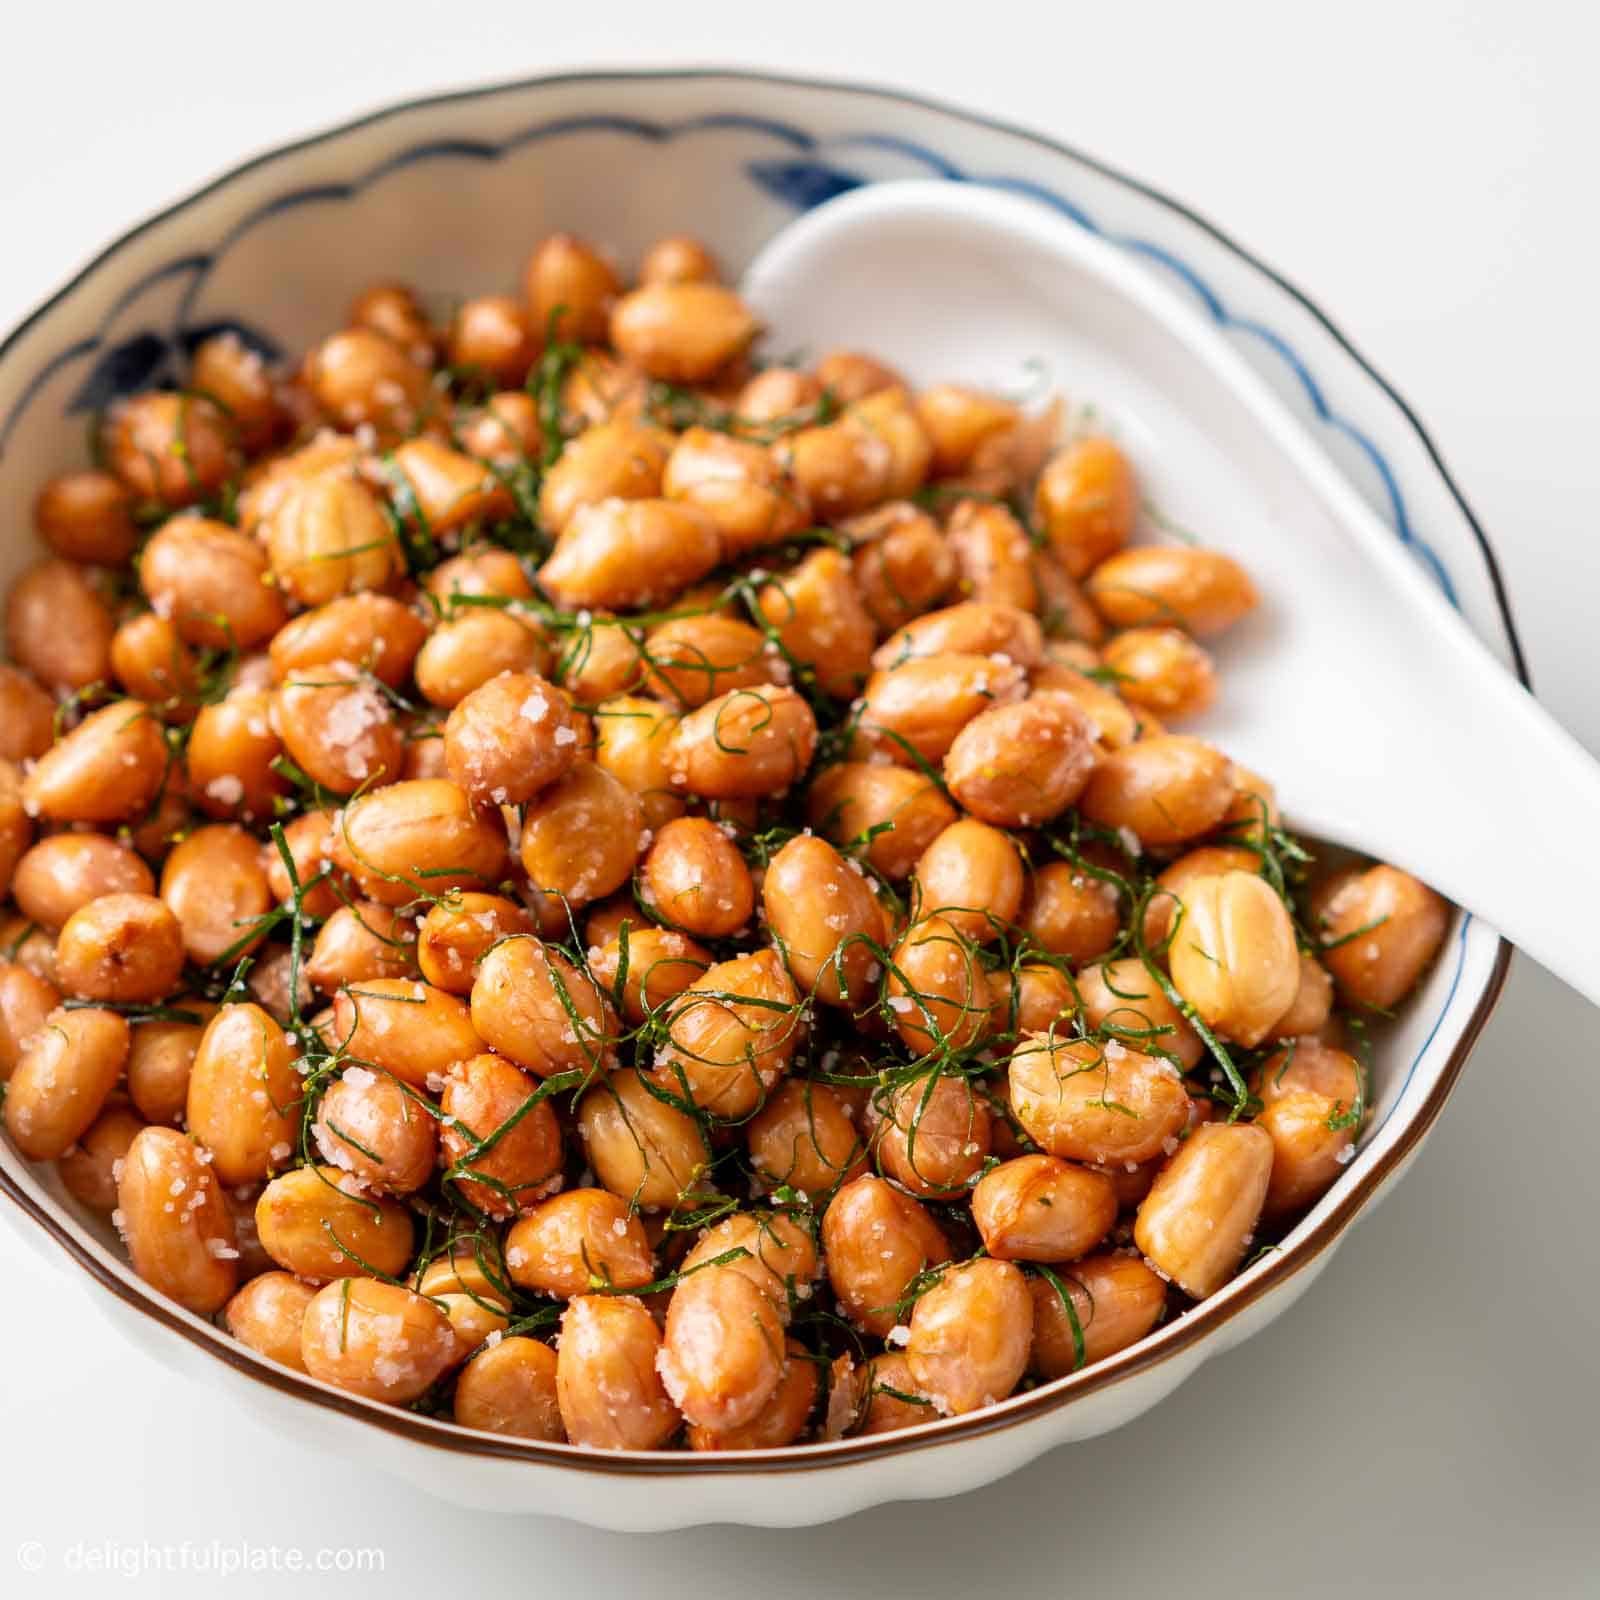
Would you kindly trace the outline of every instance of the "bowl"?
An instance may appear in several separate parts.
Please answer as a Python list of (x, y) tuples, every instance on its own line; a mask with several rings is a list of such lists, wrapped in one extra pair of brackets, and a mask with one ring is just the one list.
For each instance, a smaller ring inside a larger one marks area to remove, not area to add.
[[(389, 108), (248, 161), (120, 238), (0, 343), (0, 489), (11, 506), (26, 506), (44, 479), (81, 462), (84, 431), (95, 412), (115, 398), (175, 376), (198, 341), (225, 327), (267, 355), (294, 354), (327, 328), (366, 282), (394, 276), (443, 295), (512, 286), (532, 241), (559, 228), (595, 237), (627, 261), (661, 233), (688, 230), (707, 240), (733, 274), (797, 212), (862, 184), (915, 175), (1006, 189), (1047, 205), (1181, 287), (1280, 395), (1502, 661), (1527, 679), (1493, 553), (1415, 415), (1315, 306), (1279, 276), (1177, 201), (1060, 144), (973, 114), (883, 89), (714, 70), (561, 75), (455, 93)], [(1437, 1118), (1504, 983), (1510, 949), (1484, 924), (1458, 912), (1439, 962), (1382, 1038), (1375, 1063), (1374, 1114), (1349, 1169), (1290, 1234), (1207, 1302), (1107, 1361), (979, 1412), (880, 1437), (741, 1454), (609, 1454), (492, 1436), (366, 1401), (277, 1366), (147, 1288), (130, 1270), (108, 1225), (79, 1208), (47, 1169), (0, 1145), (0, 1187), (23, 1234), (62, 1264), (95, 1280), (106, 1317), (158, 1359), (338, 1460), (395, 1473), (445, 1499), (477, 1508), (558, 1514), (605, 1528), (644, 1531), (723, 1521), (782, 1527), (823, 1522), (888, 1500), (952, 1495), (1015, 1471), (1051, 1448), (1119, 1427), (1155, 1404), (1212, 1356), (1265, 1327), (1311, 1286), (1345, 1233), (1397, 1181)], [(0, 546), (0, 582), (9, 583), (33, 551), (16, 535)]]

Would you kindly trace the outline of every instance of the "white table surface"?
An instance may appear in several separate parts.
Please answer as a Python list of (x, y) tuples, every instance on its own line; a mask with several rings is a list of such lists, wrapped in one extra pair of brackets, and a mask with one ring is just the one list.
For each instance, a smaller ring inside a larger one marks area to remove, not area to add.
[[(1600, 1275), (1595, 1271), (1595, 1130), (1600, 1117), (1600, 1015), (1524, 960), (1424, 1158), (1293, 1312), (1123, 1432), (1052, 1455), (1013, 1479), (954, 1503), (892, 1506), (818, 1532), (707, 1531), (635, 1538), (451, 1510), (384, 1478), (355, 1479), (195, 1393), (111, 1338), (85, 1292), (0, 1228), (0, 1594), (403, 1593), (761, 1597), (1143, 1594), (1242, 1596), (1351, 1592), (1540, 1597), (1600, 1593)], [(50, 3), (8, 10), (0, 61), (0, 322), (10, 324), (124, 225), (252, 151), (386, 100), (481, 80), (587, 64), (726, 62), (895, 82), (1054, 132), (1187, 199), (1307, 290), (1418, 409), (1498, 548), (1542, 698), (1591, 749), (1600, 750), (1600, 402), (1593, 160), (1600, 140), (1593, 10), (1556, 3), (1279, 5), (1011, 3), (605, 4), (118, 4)], [(74, 1544), (140, 1565), (141, 1546), (213, 1540), (264, 1546), (381, 1548), (384, 1577), (298, 1578), (67, 1571)]]

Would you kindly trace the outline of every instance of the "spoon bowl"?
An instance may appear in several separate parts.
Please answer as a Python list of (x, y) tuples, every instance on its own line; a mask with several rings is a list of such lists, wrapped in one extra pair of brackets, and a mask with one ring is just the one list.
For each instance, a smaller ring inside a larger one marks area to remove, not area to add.
[(1063, 393), (1077, 421), (1119, 439), (1138, 466), (1151, 532), (1174, 527), (1239, 559), (1261, 587), (1263, 606), (1220, 641), (1223, 693), (1217, 708), (1184, 728), (1212, 740), (1274, 783), (1285, 814), (1299, 831), (1403, 867), (1476, 914), (1598, 1004), (1600, 971), (1590, 959), (1590, 907), (1600, 901), (1600, 862), (1569, 848), (1600, 820), (1600, 768), (1499, 665), (1454, 609), (1437, 579), (1373, 512), (1277, 397), (1215, 328), (1132, 255), (1024, 198), (954, 182), (910, 181), (875, 185), (826, 202), (774, 237), (751, 264), (741, 287), (780, 349), (859, 344), (891, 362), (915, 384), (945, 381)]

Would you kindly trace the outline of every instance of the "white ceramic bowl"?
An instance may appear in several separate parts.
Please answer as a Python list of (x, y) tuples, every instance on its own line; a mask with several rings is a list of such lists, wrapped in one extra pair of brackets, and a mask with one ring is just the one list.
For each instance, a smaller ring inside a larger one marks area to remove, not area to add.
[[(696, 232), (736, 271), (796, 211), (860, 183), (910, 175), (979, 183), (1033, 196), (1179, 282), (1294, 409), (1509, 667), (1524, 670), (1491, 551), (1421, 427), (1402, 401), (1305, 297), (1181, 205), (1058, 144), (974, 116), (881, 90), (716, 71), (567, 75), (406, 104), (254, 159), (121, 238), (0, 344), (0, 493), (13, 509), (27, 505), (45, 477), (82, 462), (84, 423), (100, 404), (177, 372), (196, 340), (224, 324), (271, 352), (295, 353), (332, 324), (362, 285), (391, 276), (446, 294), (512, 286), (532, 241), (557, 228), (594, 236), (627, 260), (664, 231)], [(1311, 1284), (1344, 1232), (1399, 1176), (1436, 1118), (1503, 983), (1510, 950), (1485, 926), (1458, 915), (1440, 962), (1381, 1044), (1371, 1124), (1348, 1171), (1286, 1240), (1208, 1302), (1110, 1360), (988, 1410), (879, 1438), (742, 1455), (604, 1454), (488, 1436), (366, 1402), (275, 1366), (147, 1289), (129, 1270), (108, 1229), (67, 1198), (53, 1174), (0, 1147), (0, 1184), (26, 1237), (103, 1285), (106, 1315), (158, 1358), (333, 1456), (393, 1472), (462, 1505), (560, 1514), (610, 1528), (646, 1531), (720, 1520), (785, 1526), (825, 1521), (889, 1499), (949, 1495), (1001, 1477), (1052, 1447), (1118, 1427), (1158, 1401), (1203, 1363), (1279, 1316)], [(8, 582), (32, 552), (22, 537), (0, 546), (0, 582)]]

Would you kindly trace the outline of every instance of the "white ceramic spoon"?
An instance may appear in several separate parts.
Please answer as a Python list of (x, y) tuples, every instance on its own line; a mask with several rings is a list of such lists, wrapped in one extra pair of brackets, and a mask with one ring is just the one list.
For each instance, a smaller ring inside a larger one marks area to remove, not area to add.
[(1272, 780), (1296, 829), (1400, 865), (1477, 914), (1591, 1000), (1600, 999), (1600, 767), (1495, 661), (1435, 585), (1277, 397), (1213, 326), (1130, 256), (1029, 200), (958, 183), (934, 181), (873, 184), (817, 207), (777, 235), (750, 266), (742, 290), (770, 328), (771, 348), (854, 346), (885, 358), (916, 382), (1017, 383), (1042, 362), (1049, 385), (1084, 404), (1133, 452), (1149, 501), (1202, 540), (1238, 557), (1258, 580), (1264, 606), (1222, 641), (1223, 704), (1193, 728)]

